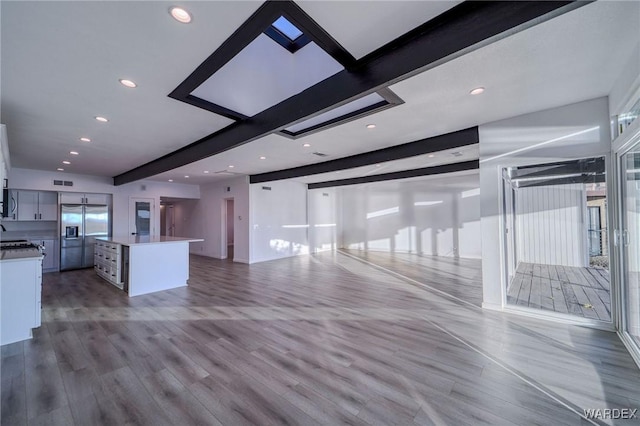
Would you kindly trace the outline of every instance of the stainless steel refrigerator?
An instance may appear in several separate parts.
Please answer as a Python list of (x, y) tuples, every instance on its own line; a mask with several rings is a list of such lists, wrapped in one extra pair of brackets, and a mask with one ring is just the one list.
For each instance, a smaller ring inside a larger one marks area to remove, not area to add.
[(108, 237), (110, 222), (108, 205), (93, 205), (61, 204), (60, 270), (67, 270), (94, 267), (94, 253), (95, 237)]

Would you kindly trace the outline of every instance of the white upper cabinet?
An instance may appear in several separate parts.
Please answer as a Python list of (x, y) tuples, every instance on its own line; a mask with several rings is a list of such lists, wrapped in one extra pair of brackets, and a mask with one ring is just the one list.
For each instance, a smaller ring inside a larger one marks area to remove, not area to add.
[(17, 219), (20, 221), (56, 221), (58, 217), (58, 213), (57, 192), (17, 190)]
[(110, 195), (108, 194), (75, 193), (71, 192), (60, 192), (60, 204), (83, 204), (106, 205), (110, 205)]

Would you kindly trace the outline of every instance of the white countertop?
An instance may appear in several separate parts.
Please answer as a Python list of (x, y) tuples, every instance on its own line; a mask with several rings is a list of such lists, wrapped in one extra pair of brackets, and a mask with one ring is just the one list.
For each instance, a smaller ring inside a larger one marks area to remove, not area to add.
[(4, 250), (0, 251), (0, 261), (17, 261), (35, 259), (42, 259), (43, 255), (36, 249), (30, 250), (18, 250)]
[(33, 240), (59, 239), (58, 231), (52, 231), (40, 230), (38, 231), (10, 231), (2, 232), (0, 236), (0, 240), (15, 240), (22, 239), (31, 241)]
[(98, 237), (95, 239), (128, 246), (148, 244), (156, 244), (194, 242), (201, 242), (205, 240), (201, 238), (187, 238), (181, 237), (159, 236), (143, 236), (131, 235), (127, 236), (102, 237)]

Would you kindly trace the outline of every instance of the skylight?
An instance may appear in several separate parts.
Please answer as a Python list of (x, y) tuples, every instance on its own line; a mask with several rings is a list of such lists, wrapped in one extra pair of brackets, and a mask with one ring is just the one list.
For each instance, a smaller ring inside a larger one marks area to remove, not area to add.
[(288, 20), (282, 16), (276, 20), (272, 25), (274, 27), (289, 39), (289, 40), (294, 41), (304, 33), (300, 30)]
[(266, 35), (286, 49), (291, 53), (295, 53), (307, 44), (312, 40), (304, 33), (305, 32), (283, 16), (281, 16), (264, 30), (264, 34)]

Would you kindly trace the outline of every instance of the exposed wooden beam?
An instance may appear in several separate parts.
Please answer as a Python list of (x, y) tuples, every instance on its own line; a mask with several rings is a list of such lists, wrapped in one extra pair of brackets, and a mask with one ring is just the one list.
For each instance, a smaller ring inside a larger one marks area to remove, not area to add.
[(462, 162), (430, 167), (388, 173), (375, 175), (370, 175), (361, 177), (321, 182), (308, 184), (308, 189), (315, 189), (360, 184), (401, 179), (457, 172), (478, 169), (479, 167), (479, 160), (472, 160), (470, 161)]
[(258, 183), (299, 177), (348, 169), (408, 158), (449, 149), (478, 144), (479, 140), (478, 127), (471, 128), (395, 146), (323, 162), (282, 170), (264, 173), (250, 176), (250, 183)]

